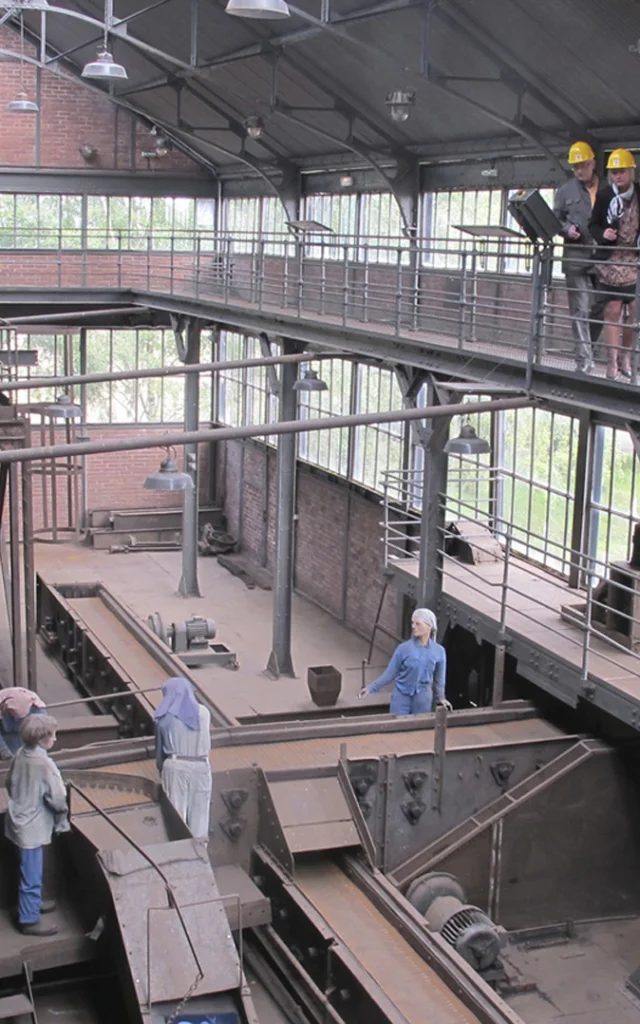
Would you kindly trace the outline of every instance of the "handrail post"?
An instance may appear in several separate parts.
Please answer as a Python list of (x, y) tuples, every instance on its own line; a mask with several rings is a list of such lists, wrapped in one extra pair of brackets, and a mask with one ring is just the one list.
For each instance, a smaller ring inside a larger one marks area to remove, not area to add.
[(402, 247), (398, 245), (397, 252), (396, 283), (396, 313), (395, 334), (399, 336), (402, 310), (402, 299), (403, 295), (402, 286)]
[(460, 280), (459, 315), (458, 348), (462, 350), (464, 343), (467, 315), (467, 291), (468, 255), (466, 251), (463, 251), (462, 258)]
[(494, 649), (494, 659), (492, 689), (492, 707), (499, 707), (503, 701), (504, 691), (505, 664), (507, 644), (506, 639), (506, 622), (508, 602), (509, 573), (512, 550), (512, 534), (507, 533), (505, 543), (505, 550), (501, 588), (500, 618), (497, 642)]
[(349, 287), (349, 263), (348, 259), (349, 255), (349, 249), (348, 245), (343, 245), (343, 302), (342, 319), (343, 327), (347, 322), (348, 297)]
[(640, 273), (640, 255), (637, 262), (638, 266), (638, 271), (636, 275), (635, 302), (635, 311), (634, 322), (632, 328), (631, 370), (631, 381), (634, 385), (638, 383), (638, 370), (640, 358), (639, 348), (640, 342), (640, 280), (637, 278)]
[(146, 285), (147, 291), (151, 291), (151, 236), (150, 233), (147, 237), (147, 266)]
[(200, 292), (201, 258), (201, 240), (199, 235), (196, 240), (195, 253), (196, 264), (195, 285), (195, 298), (199, 300)]
[(264, 239), (260, 238), (258, 244), (258, 293), (257, 302), (259, 311), (263, 308), (263, 299), (265, 276), (265, 244)]
[(303, 289), (304, 285), (303, 264), (303, 260), (304, 242), (300, 240), (297, 242), (298, 258), (297, 296), (296, 302), (297, 314), (299, 318), (301, 316), (303, 301)]
[(385, 570), (389, 566), (389, 543), (388, 539), (389, 533), (389, 518), (388, 495), (388, 480), (385, 475), (383, 486), (383, 563)]
[(593, 567), (589, 559), (587, 566), (587, 598), (585, 607), (584, 628), (582, 658), (582, 668), (581, 672), (582, 688), (585, 695), (589, 696), (591, 692), (591, 687), (588, 681), (589, 669), (589, 652), (592, 627), (593, 583), (592, 575)]

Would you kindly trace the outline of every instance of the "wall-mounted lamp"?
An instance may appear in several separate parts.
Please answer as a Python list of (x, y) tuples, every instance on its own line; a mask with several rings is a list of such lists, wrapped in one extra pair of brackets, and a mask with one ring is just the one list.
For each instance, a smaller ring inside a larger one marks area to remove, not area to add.
[(79, 146), (79, 153), (84, 161), (89, 162), (93, 160), (97, 157), (98, 153), (97, 148), (92, 146), (88, 144), (83, 144)]

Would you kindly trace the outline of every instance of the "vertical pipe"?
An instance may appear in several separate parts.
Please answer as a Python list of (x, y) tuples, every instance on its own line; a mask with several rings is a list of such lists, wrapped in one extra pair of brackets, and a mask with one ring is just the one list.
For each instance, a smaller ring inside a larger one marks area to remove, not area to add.
[(9, 525), (11, 580), (11, 618), (12, 634), (13, 680), (15, 686), (24, 686), (24, 666), (22, 632), (22, 612), (20, 558), (20, 523), (18, 490), (19, 472), (18, 463), (12, 463), (9, 468)]
[[(53, 542), (57, 542), (58, 536), (57, 488), (57, 482), (56, 459), (52, 458), (50, 461), (51, 471), (50, 469), (51, 479), (51, 510), (52, 538)], [(55, 445), (55, 425), (52, 417), (49, 424), (50, 444)]]
[[(451, 417), (441, 417), (430, 421), (430, 437), (424, 449), (422, 508), (420, 527), (420, 550), (417, 600), (419, 606), (429, 607), (436, 612), (442, 588), (444, 533), (445, 508), (442, 496), (446, 489), (447, 467), (447, 456), (443, 450), (447, 437)], [(435, 390), (430, 382), (427, 386), (427, 401), (430, 405), (435, 399)]]
[[(273, 631), (272, 648), (267, 665), (267, 672), (275, 678), (285, 675), (295, 677), (291, 649), (291, 628), (293, 572), (296, 454), (296, 435), (283, 433), (278, 439), (276, 474), (276, 505), (277, 509), (275, 566), (273, 598)], [(280, 421), (295, 420), (297, 413), (297, 395), (293, 388), (297, 374), (296, 364), (282, 364), (280, 372)], [(291, 341), (283, 339), (284, 354), (292, 353), (296, 348)]]
[[(200, 597), (197, 568), (198, 546), (198, 443), (184, 445), (184, 471), (190, 474), (194, 487), (183, 492), (182, 569), (182, 576), (178, 587), (181, 597)], [(199, 425), (199, 397), (200, 375), (196, 373), (185, 374), (184, 395), (184, 423), (185, 431), (197, 430)], [(200, 356), (201, 322), (196, 320), (190, 320), (186, 329), (187, 337), (185, 364), (198, 364)]]
[(605, 427), (597, 425), (594, 432), (594, 445), (592, 465), (592, 489), (588, 499), (590, 509), (589, 524), (588, 551), (591, 564), (585, 567), (586, 571), (591, 575), (597, 562), (598, 541), (600, 522), (602, 513), (595, 506), (600, 505), (602, 498), (602, 488), (605, 436)]
[(22, 517), (24, 589), (26, 656), (26, 686), (37, 693), (36, 623), (35, 574), (32, 487), (32, 465), (29, 461), (21, 463)]
[[(80, 493), (79, 506), (76, 510), (79, 528), (85, 531), (88, 527), (88, 500), (87, 461), (85, 456), (81, 456), (79, 461), (80, 483)], [(79, 351), (80, 375), (84, 376), (87, 372), (87, 328), (80, 328)], [(83, 425), (82, 436), (86, 436), (87, 408), (87, 384), (80, 384), (79, 395), (81, 410), (81, 421)]]

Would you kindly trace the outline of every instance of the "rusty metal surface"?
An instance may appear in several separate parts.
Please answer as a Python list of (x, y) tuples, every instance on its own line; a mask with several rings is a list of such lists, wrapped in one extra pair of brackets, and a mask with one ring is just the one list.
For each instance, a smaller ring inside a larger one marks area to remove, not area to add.
[[(411, 731), (398, 733), (374, 732), (362, 735), (332, 737), (286, 742), (218, 748), (214, 746), (211, 759), (214, 770), (225, 770), (256, 763), (267, 772), (300, 767), (318, 767), (338, 764), (341, 742), (347, 742), (347, 759), (377, 758), (384, 754), (419, 754), (434, 751), (434, 729), (417, 726)], [(504, 744), (547, 740), (563, 735), (561, 731), (541, 720), (533, 719), (469, 727), (450, 727), (447, 732), (447, 748), (466, 747), (499, 746)]]
[(357, 887), (335, 864), (328, 862), (299, 866), (296, 872), (296, 884), (306, 898), (310, 901), (332, 930), (384, 992), (409, 1024), (469, 1024), (480, 1021), (478, 1017), (459, 1000), (429, 966), (409, 945)]
[(304, 779), (268, 783), (275, 809), (283, 829), (285, 841), (293, 854), (318, 850), (326, 850), (360, 845), (359, 837), (337, 777), (332, 778)]
[[(103, 645), (107, 648), (111, 656), (131, 679), (140, 686), (148, 687), (162, 684), (166, 679), (166, 672), (134, 638), (128, 630), (104, 604), (99, 597), (67, 598), (70, 606), (79, 616)], [(138, 700), (149, 708), (151, 714), (162, 699), (161, 693), (139, 695)]]
[[(150, 994), (153, 1001), (182, 999), (197, 974), (197, 965), (176, 911), (170, 907), (166, 886), (159, 874), (133, 849), (113, 858), (105, 856), (100, 859), (111, 890), (137, 994), (141, 1004), (147, 1003)], [(194, 995), (226, 991), (238, 987), (240, 965), (219, 891), (204, 847), (190, 840), (146, 847), (145, 852), (159, 865), (169, 881), (204, 974)]]

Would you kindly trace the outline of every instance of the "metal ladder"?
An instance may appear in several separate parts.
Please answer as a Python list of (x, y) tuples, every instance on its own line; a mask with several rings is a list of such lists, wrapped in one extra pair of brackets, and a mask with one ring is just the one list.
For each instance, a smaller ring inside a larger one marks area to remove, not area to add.
[(8, 996), (0, 997), (0, 1021), (10, 1021), (14, 1024), (37, 1024), (37, 1019), (33, 997), (29, 964), (23, 961), (22, 969), (24, 986), (24, 991)]

